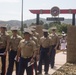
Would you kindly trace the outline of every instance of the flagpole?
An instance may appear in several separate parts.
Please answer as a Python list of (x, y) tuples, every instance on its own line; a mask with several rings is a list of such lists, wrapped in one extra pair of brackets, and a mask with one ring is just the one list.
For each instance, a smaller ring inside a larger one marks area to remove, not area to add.
[(21, 5), (21, 31), (23, 34), (23, 0), (22, 0)]

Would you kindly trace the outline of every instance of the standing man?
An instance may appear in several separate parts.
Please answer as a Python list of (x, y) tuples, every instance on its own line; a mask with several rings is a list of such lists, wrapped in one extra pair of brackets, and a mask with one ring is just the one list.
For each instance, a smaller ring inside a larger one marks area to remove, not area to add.
[(40, 40), (39, 32), (38, 34), (36, 31), (36, 26), (32, 26), (30, 27), (33, 34), (31, 35), (35, 36), (38, 40), (38, 44)]
[[(32, 40), (36, 43), (37, 53), (35, 60), (34, 67), (35, 71), (35, 75), (37, 75), (37, 73), (38, 67), (37, 62), (39, 59), (39, 49), (40, 45), (39, 44), (39, 40), (36, 35), (33, 34), (36, 33), (34, 28), (29, 28), (33, 33), (31, 39), (32, 37)], [(37, 34), (38, 34), (38, 33), (37, 32)]]
[[(28, 29), (24, 29), (24, 39), (20, 41), (19, 45), (19, 49), (17, 55), (17, 62), (20, 55), (21, 54), (19, 65), (18, 75), (24, 75), (24, 72), (26, 68), (26, 71), (27, 75), (33, 75), (33, 70), (32, 63), (34, 63), (34, 61), (36, 54), (36, 49), (37, 51), (36, 46), (35, 42), (31, 39), (32, 32)], [(30, 62), (31, 65), (29, 65)]]
[(12, 35), (10, 39), (10, 45), (9, 58), (9, 63), (7, 71), (7, 75), (12, 75), (13, 70), (14, 66), (14, 61), (16, 65), (16, 75), (19, 75), (17, 74), (18, 72), (18, 63), (19, 62), (15, 61), (15, 57), (16, 57), (19, 43), (22, 38), (22, 37), (18, 35), (18, 29), (19, 31), (18, 27), (13, 27), (11, 28), (12, 32)]
[(60, 50), (63, 50), (63, 54), (66, 50), (67, 48), (67, 41), (66, 34), (62, 34), (62, 36), (60, 40)]
[(51, 28), (52, 32), (50, 35), (52, 39), (52, 46), (50, 55), (50, 59), (51, 63), (50, 61), (51, 67), (52, 69), (54, 66), (55, 60), (55, 56), (57, 48), (59, 44), (59, 39), (57, 34), (56, 33), (56, 27), (53, 27)]
[(34, 36), (32, 34), (32, 40), (36, 43), (37, 53), (36, 57), (35, 58), (34, 67), (35, 71), (35, 75), (37, 75), (37, 73), (38, 67), (37, 62), (39, 59), (38, 60), (39, 56), (39, 44), (38, 39)]
[(6, 55), (9, 47), (9, 43), (10, 39), (9, 35), (6, 31), (7, 27), (7, 25), (0, 25), (0, 54), (2, 66), (1, 70), (1, 72), (2, 70), (1, 75), (5, 75), (6, 71)]
[(40, 54), (39, 67), (39, 73), (37, 74), (42, 74), (42, 61), (44, 61), (44, 68), (45, 74), (48, 74), (49, 66), (49, 58), (50, 52), (51, 42), (52, 44), (51, 39), (48, 35), (48, 31), (44, 29), (43, 32), (43, 37), (40, 38)]

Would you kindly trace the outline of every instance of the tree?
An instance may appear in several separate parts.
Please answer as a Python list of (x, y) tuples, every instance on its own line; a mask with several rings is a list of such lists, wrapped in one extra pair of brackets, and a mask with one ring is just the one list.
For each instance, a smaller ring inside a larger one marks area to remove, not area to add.
[(31, 23), (31, 25), (36, 25), (36, 23)]
[(41, 19), (39, 22), (40, 25), (43, 25), (44, 23)]
[(44, 24), (44, 28), (47, 29), (49, 28), (48, 24), (46, 24), (48, 23)]
[(63, 24), (65, 23), (61, 24), (58, 28), (59, 33), (60, 32), (65, 31), (63, 32), (67, 33), (67, 26), (70, 26), (67, 24)]
[(23, 27), (26, 28), (27, 28), (27, 24), (23, 24)]
[(57, 22), (50, 22), (49, 24), (49, 28), (54, 26), (59, 27), (57, 26), (61, 25), (61, 22), (59, 21)]

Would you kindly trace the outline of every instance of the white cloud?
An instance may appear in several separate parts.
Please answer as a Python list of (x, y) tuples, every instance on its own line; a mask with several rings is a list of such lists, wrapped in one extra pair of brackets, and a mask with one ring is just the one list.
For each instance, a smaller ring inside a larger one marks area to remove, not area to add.
[(20, 1), (21, 0), (0, 0), (0, 2), (11, 2), (12, 4), (12, 2), (16, 3)]

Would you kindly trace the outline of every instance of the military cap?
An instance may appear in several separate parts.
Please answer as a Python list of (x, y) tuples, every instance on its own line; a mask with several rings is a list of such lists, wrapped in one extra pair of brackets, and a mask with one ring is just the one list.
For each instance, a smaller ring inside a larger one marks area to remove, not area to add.
[(28, 28), (24, 28), (23, 34), (24, 33), (28, 33), (32, 35), (32, 31)]
[(48, 32), (48, 30), (46, 29), (41, 30), (44, 32)]
[(27, 27), (32, 31), (35, 31), (35, 29), (31, 27)]
[(65, 32), (63, 35), (62, 33), (62, 36), (66, 36)]
[(7, 25), (9, 24), (0, 24), (0, 27), (7, 28)]
[(30, 26), (31, 28), (36, 29), (36, 26), (32, 25), (34, 26)]
[(54, 27), (49, 28), (52, 30), (56, 30), (58, 28)]
[(62, 31), (62, 35), (63, 34), (66, 32)]
[(19, 27), (15, 26), (13, 27), (11, 27), (12, 32), (14, 30), (19, 30)]

